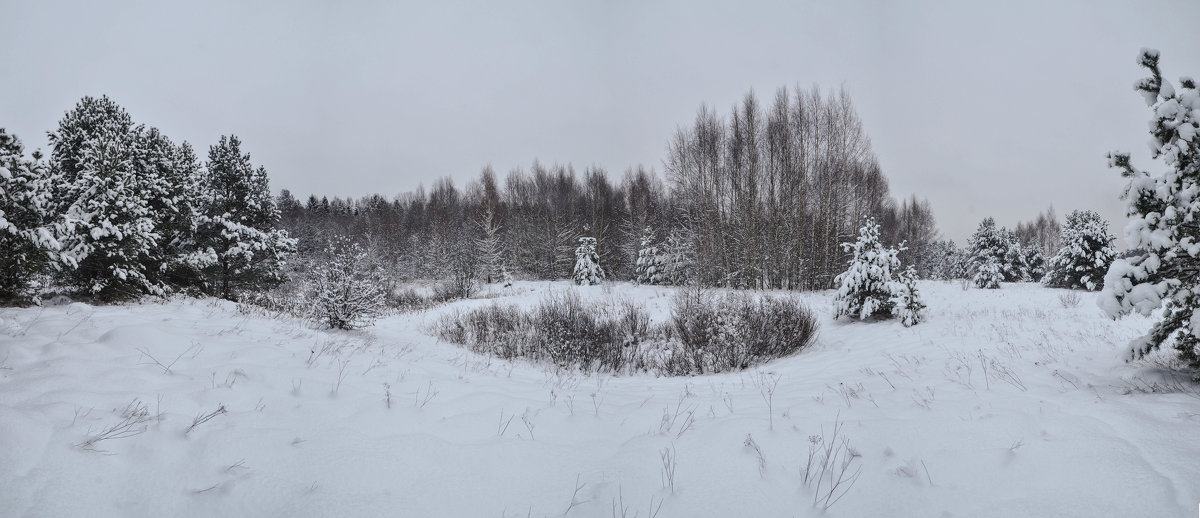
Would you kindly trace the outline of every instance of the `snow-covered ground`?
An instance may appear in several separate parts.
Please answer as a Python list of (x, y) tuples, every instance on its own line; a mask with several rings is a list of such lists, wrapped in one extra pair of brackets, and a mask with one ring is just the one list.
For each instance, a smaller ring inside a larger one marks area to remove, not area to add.
[[(1200, 394), (1191, 385), (1176, 385), (1149, 363), (1124, 363), (1124, 344), (1150, 324), (1138, 316), (1115, 322), (1104, 318), (1088, 293), (1077, 307), (1064, 308), (1057, 297), (1068, 292), (1020, 284), (997, 290), (962, 290), (957, 283), (922, 283), (930, 320), (909, 329), (894, 323), (833, 322), (830, 292), (799, 294), (821, 317), (820, 337), (813, 348), (749, 371), (687, 378), (623, 377), (557, 372), (547, 366), (489, 359), (431, 337), (428, 327), (445, 312), (499, 301), (533, 305), (551, 290), (578, 289), (585, 298), (625, 297), (646, 305), (656, 319), (668, 318), (672, 289), (618, 284), (580, 288), (564, 283), (523, 283), (499, 292), (500, 299), (463, 301), (423, 313), (388, 317), (362, 332), (326, 332), (292, 319), (241, 313), (232, 302), (181, 299), (159, 304), (99, 307), (80, 305), (0, 310), (0, 516), (606, 516), (697, 516), (1191, 516), (1200, 500)], [(831, 442), (836, 422), (850, 448), (847, 475), (859, 474), (842, 499), (825, 511), (813, 502), (829, 486), (802, 479), (812, 440)], [(88, 442), (124, 419), (133, 421), (125, 436)], [(227, 410), (191, 427), (195, 420), (222, 407)]]

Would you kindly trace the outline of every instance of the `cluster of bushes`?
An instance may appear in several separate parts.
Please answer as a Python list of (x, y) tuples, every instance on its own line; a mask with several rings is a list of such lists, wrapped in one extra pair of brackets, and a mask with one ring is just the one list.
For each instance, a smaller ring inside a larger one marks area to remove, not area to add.
[(550, 296), (529, 312), (513, 305), (495, 304), (445, 316), (434, 325), (440, 339), (466, 346), (475, 352), (507, 359), (526, 358), (566, 368), (613, 373), (652, 372), (662, 375), (692, 375), (743, 369), (795, 353), (811, 344), (817, 335), (817, 323), (811, 311), (791, 298), (758, 298), (746, 295), (718, 296), (700, 292), (681, 292), (673, 302), (671, 320), (653, 325), (644, 308), (627, 300), (616, 304), (584, 303), (573, 291)]

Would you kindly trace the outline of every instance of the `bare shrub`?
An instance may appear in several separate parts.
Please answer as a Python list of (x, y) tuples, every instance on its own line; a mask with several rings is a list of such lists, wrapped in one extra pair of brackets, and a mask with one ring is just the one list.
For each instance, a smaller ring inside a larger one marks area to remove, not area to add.
[(415, 289), (411, 287), (406, 288), (389, 293), (387, 300), (388, 305), (395, 308), (401, 312), (423, 311), (435, 305), (435, 301), (431, 298), (423, 295)]
[(1081, 300), (1081, 296), (1077, 292), (1072, 291), (1058, 295), (1058, 300), (1063, 308), (1073, 308), (1079, 306)]
[(746, 295), (732, 295), (717, 297), (701, 293), (688, 293), (680, 292), (673, 301), (671, 327), (682, 346), (678, 355), (672, 355), (671, 371), (675, 374), (716, 372), (745, 369), (757, 364), (793, 354), (813, 343), (817, 335), (817, 322), (810, 309), (791, 298), (754, 297)]
[(648, 315), (640, 305), (627, 301), (615, 304), (585, 303), (572, 291), (549, 296), (529, 313), (511, 305), (496, 304), (443, 317), (434, 326), (434, 333), (443, 340), (464, 345), (475, 352), (510, 359), (520, 357), (546, 362), (565, 368), (622, 373), (651, 370), (665, 375), (684, 375), (744, 369), (800, 350), (815, 341), (817, 324), (810, 310), (792, 299), (755, 298), (748, 296), (709, 297), (702, 294), (682, 294), (676, 298), (671, 322), (652, 326)]

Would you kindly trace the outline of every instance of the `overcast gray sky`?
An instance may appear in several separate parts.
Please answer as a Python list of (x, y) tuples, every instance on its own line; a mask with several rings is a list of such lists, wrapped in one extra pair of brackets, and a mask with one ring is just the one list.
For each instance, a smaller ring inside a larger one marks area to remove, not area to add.
[(667, 140), (678, 125), (690, 123), (702, 102), (725, 111), (751, 88), (767, 101), (781, 85), (844, 87), (851, 93), (896, 197), (916, 194), (931, 201), (942, 232), (962, 244), (985, 215), (1010, 228), (1053, 203), (1060, 217), (1073, 208), (1099, 209), (1119, 236), (1125, 220), (1118, 194), (1125, 182), (1105, 164), (1107, 150), (1130, 150), (1139, 165), (1149, 167), (1146, 126), (1149, 112), (1131, 86), (1143, 74), (1134, 61), (1141, 46), (1159, 48), (1166, 76), (1200, 75), (1200, 2), (1193, 0), (1137, 2), (1064, 1), (918, 2), (481, 2), (51, 2), (10, 2), (0, 20), (0, 123), (33, 148), (46, 148), (45, 134), (84, 95), (108, 94), (141, 122), (158, 127), (175, 140), (189, 140), (203, 156), (221, 134), (239, 134), (255, 163), (267, 166), (274, 190), (358, 197), (370, 193), (397, 194), (448, 175), (461, 185), (490, 162), (500, 173), (540, 161), (604, 166), (613, 177), (639, 162), (661, 171)]

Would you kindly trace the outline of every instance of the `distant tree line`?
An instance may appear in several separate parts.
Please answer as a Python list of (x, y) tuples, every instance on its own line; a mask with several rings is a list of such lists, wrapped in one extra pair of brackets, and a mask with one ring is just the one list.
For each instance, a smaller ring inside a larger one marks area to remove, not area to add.
[[(460, 189), (449, 178), (390, 199), (378, 194), (355, 200), (311, 195), (301, 200), (285, 189), (278, 198), (284, 228), (299, 239), (301, 257), (319, 257), (323, 244), (336, 235), (348, 235), (366, 244), (395, 282), (416, 279), (472, 279), (490, 283), (502, 278), (501, 270), (534, 279), (570, 278), (581, 238), (594, 238), (599, 263), (609, 278), (743, 288), (822, 289), (832, 287), (834, 277), (843, 271), (850, 255), (840, 244), (852, 240), (867, 218), (880, 221), (886, 244), (906, 243), (901, 258), (928, 278), (938, 232), (930, 204), (915, 197), (896, 203), (848, 94), (782, 89), (765, 109), (751, 92), (723, 118), (707, 107), (701, 107), (693, 124), (679, 129), (669, 143), (665, 180), (643, 166), (628, 169), (617, 182), (599, 166), (579, 172), (570, 165), (533, 163), (529, 170), (514, 169), (501, 180), (490, 166)], [(658, 261), (659, 275), (639, 274), (639, 262)]]

